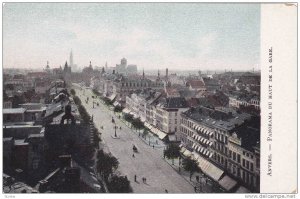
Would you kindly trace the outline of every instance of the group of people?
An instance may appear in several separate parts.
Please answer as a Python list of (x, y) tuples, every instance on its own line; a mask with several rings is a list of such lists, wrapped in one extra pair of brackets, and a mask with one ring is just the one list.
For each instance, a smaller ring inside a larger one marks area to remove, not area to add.
[[(144, 176), (142, 179), (143, 183), (146, 183), (146, 179), (147, 180)], [(137, 177), (138, 176), (134, 175), (134, 181), (137, 182)]]

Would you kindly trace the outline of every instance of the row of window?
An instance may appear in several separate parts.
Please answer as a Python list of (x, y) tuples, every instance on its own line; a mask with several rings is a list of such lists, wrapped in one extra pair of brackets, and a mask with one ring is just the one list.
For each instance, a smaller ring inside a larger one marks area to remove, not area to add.
[(192, 128), (193, 123), (185, 119), (181, 119), (181, 123), (182, 123), (189, 127), (190, 128)]
[(222, 144), (215, 142), (214, 144), (214, 148), (219, 151), (222, 152), (222, 153), (227, 155), (227, 147)]
[(192, 137), (193, 133), (193, 132), (181, 126), (180, 127), (180, 132), (182, 132), (190, 137)]
[(220, 164), (221, 164), (225, 167), (227, 167), (227, 158), (217, 153), (216, 154), (215, 152), (213, 157), (215, 160), (216, 161)]
[(236, 166), (230, 163), (228, 165), (228, 169), (230, 172), (231, 173), (236, 176), (241, 178), (246, 184), (255, 184), (254, 181), (254, 176), (250, 173), (244, 170), (243, 170)]
[(215, 139), (222, 142), (227, 144), (227, 136), (224, 135), (220, 133), (215, 132)]
[(254, 168), (253, 167), (253, 163), (248, 161), (244, 159), (243, 158), (242, 165), (243, 167), (248, 169), (249, 170), (253, 172)]
[(230, 158), (234, 161), (240, 164), (241, 162), (241, 155), (233, 151), (229, 150), (229, 158)]

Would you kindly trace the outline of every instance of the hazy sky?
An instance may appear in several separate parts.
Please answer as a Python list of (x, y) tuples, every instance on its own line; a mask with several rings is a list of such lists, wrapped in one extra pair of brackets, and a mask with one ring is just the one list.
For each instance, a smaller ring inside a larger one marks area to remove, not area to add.
[(74, 62), (79, 66), (87, 66), (91, 60), (93, 65), (103, 66), (107, 60), (109, 66), (115, 66), (123, 56), (128, 59), (128, 64), (137, 64), (139, 69), (152, 69), (169, 67), (171, 69), (200, 69), (204, 70), (229, 69), (233, 70), (259, 68), (260, 48), (260, 4), (210, 4), (188, 3), (67, 3), (6, 3), (3, 8), (3, 59), (4, 67), (21, 67), (44, 68), (48, 59), (51, 67), (57, 67), (69, 59), (69, 53), (73, 48)]

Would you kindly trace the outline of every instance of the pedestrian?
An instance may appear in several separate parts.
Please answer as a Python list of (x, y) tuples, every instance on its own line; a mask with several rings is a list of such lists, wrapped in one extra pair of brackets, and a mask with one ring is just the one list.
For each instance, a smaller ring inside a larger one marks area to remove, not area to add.
[(168, 191), (169, 190), (165, 189), (165, 193), (168, 193)]
[(132, 156), (133, 157), (135, 157), (134, 153)]
[(195, 193), (197, 191), (197, 187), (195, 185), (194, 189)]
[(144, 182), (146, 183), (146, 178), (144, 178)]
[(145, 182), (144, 177), (142, 178), (143, 184)]
[(137, 176), (135, 174), (134, 176), (134, 180), (136, 183), (137, 179)]
[(153, 148), (154, 150), (154, 146), (153, 144)]

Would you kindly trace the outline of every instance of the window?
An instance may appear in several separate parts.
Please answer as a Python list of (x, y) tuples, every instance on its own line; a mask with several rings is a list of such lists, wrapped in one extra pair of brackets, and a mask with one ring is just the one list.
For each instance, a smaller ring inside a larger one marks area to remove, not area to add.
[(242, 166), (245, 167), (245, 159), (243, 159), (242, 162)]
[(250, 163), (250, 170), (253, 171), (253, 163)]
[(236, 154), (237, 153), (233, 152), (233, 159), (235, 162), (236, 158)]
[(240, 154), (237, 154), (237, 160), (239, 164), (240, 162)]
[(249, 169), (249, 163), (250, 162), (246, 161), (246, 168)]
[(233, 151), (229, 150), (229, 157), (232, 158), (232, 152)]

